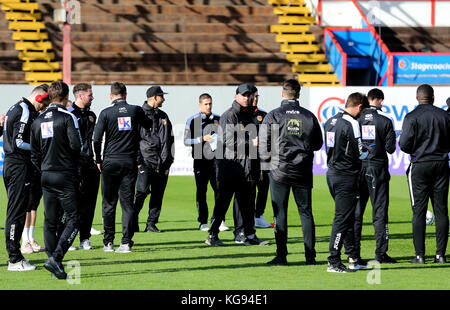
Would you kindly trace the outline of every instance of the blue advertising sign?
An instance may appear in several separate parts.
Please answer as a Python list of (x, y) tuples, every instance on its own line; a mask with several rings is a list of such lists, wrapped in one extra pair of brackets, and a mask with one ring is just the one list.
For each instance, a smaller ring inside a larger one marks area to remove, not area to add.
[(426, 83), (431, 84), (450, 84), (450, 54), (409, 54), (394, 54), (394, 84), (422, 84)]

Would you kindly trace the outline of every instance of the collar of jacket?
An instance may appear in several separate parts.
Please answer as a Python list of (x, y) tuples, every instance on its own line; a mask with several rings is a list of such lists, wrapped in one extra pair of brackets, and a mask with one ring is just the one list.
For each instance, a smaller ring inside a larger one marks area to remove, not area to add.
[(155, 112), (159, 109), (157, 108), (152, 107), (146, 103), (148, 102), (146, 101), (145, 101), (142, 107), (144, 111), (152, 112), (153, 111)]
[(353, 116), (349, 113), (344, 110), (343, 113), (348, 115), (354, 119), (357, 120), (357, 118)]
[(49, 108), (61, 108), (65, 110), (67, 110), (65, 106), (60, 104), (54, 103), (50, 103)]
[(75, 102), (72, 105), (72, 106), (74, 110), (78, 110), (82, 112), (86, 112), (90, 111), (90, 108), (89, 107), (81, 108), (78, 106), (77, 106)]
[(281, 103), (281, 105), (291, 104), (292, 105), (300, 106), (299, 101), (295, 99), (283, 99)]
[(113, 103), (110, 103), (114, 105), (117, 104), (127, 104), (126, 100), (122, 98), (118, 98), (120, 99), (117, 99), (111, 102)]
[(232, 109), (237, 112), (248, 113), (253, 113), (255, 109), (254, 108), (256, 107), (252, 106), (244, 107), (240, 105), (240, 104), (235, 101), (233, 101), (232, 105)]
[(35, 111), (35, 107), (34, 106), (27, 98), (23, 97), (22, 96), (22, 101), (28, 105), (29, 109), (31, 108), (34, 112)]
[(375, 110), (382, 111), (382, 109), (376, 106), (370, 106), (369, 109)]

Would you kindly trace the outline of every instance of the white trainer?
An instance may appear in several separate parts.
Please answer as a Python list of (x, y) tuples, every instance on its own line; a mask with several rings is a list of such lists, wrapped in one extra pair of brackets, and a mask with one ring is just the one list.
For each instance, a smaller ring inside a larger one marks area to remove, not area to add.
[(69, 251), (73, 251), (77, 250), (77, 248), (73, 246), (70, 246), (68, 250)]
[(199, 229), (202, 231), (209, 231), (209, 227), (208, 224), (201, 224)]
[(89, 239), (84, 239), (86, 240), (81, 241), (79, 247), (79, 249), (88, 250), (90, 250), (94, 248), (92, 247)]
[(258, 218), (255, 217), (255, 227), (260, 228), (268, 228), (272, 227), (272, 225), (266, 221), (263, 215), (262, 215)]
[(132, 252), (131, 248), (129, 244), (121, 244), (118, 249), (116, 249), (115, 253), (130, 253)]
[(32, 264), (25, 259), (22, 259), (22, 260), (16, 263), (13, 263), (9, 262), (8, 267), (8, 271), (28, 271), (35, 270), (36, 268), (36, 266)]
[(106, 252), (114, 252), (114, 246), (112, 242), (109, 242), (108, 244), (103, 247), (103, 251)]
[(220, 226), (219, 229), (221, 231), (228, 231), (229, 229), (230, 228), (226, 226), (224, 221), (222, 221)]
[(29, 241), (25, 241), (27, 242), (22, 243), (21, 249), (21, 253), (24, 254), (29, 254), (33, 253), (33, 249), (31, 243)]
[(102, 233), (102, 232), (97, 230), (93, 228), (91, 228), (90, 233), (92, 235), (101, 235)]

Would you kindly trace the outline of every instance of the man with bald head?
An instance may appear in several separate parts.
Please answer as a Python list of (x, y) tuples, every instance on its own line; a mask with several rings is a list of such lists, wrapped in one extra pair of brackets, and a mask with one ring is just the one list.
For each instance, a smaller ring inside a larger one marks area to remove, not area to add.
[(417, 88), (416, 98), (419, 104), (417, 108), (406, 115), (404, 120), (399, 144), (402, 151), (411, 155), (411, 163), (406, 172), (407, 176), (413, 215), (412, 221), (413, 233), (413, 239), (416, 255), (410, 262), (416, 264), (425, 264), (425, 244), (426, 215), (429, 198), (431, 199), (436, 223), (436, 256), (433, 262), (441, 264), (446, 263), (445, 253), (447, 245), (449, 228), (448, 207), (448, 197), (449, 177), (448, 154), (450, 150), (450, 116), (446, 111), (434, 106), (434, 91), (430, 85), (424, 84)]

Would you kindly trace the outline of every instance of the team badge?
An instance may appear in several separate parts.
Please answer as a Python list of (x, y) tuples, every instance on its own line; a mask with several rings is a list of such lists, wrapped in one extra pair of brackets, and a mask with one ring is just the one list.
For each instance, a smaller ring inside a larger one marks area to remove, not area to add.
[(164, 126), (167, 125), (167, 120), (166, 119), (162, 119), (162, 123)]
[(118, 127), (119, 131), (128, 131), (132, 129), (131, 122), (131, 117), (118, 117)]
[(287, 120), (286, 129), (287, 134), (290, 135), (301, 136), (302, 134), (302, 121), (297, 119), (289, 119), (291, 120)]
[(363, 125), (362, 128), (362, 139), (367, 140), (375, 140), (376, 134), (375, 126), (373, 125)]
[(53, 121), (49, 122), (45, 122), (41, 123), (41, 133), (42, 139), (52, 138), (53, 136)]
[(326, 143), (327, 147), (334, 147), (335, 143), (335, 132), (327, 132), (326, 139)]
[(95, 121), (94, 117), (91, 115), (89, 117), (89, 121), (92, 123), (96, 122)]
[(257, 121), (260, 122), (262, 122), (263, 118), (261, 115), (258, 115), (257, 117)]

